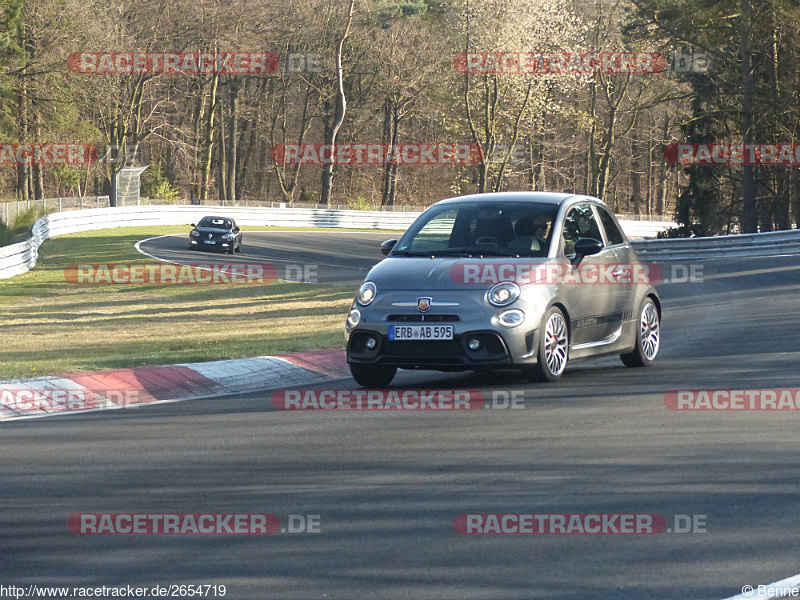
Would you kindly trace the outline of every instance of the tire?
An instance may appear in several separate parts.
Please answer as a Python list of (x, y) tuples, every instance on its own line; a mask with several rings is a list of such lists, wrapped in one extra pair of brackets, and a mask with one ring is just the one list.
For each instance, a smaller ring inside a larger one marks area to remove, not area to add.
[(353, 379), (361, 386), (367, 388), (383, 388), (390, 384), (396, 374), (397, 368), (378, 365), (349, 364)]
[(560, 309), (556, 307), (551, 307), (544, 316), (538, 338), (537, 365), (525, 368), (523, 372), (527, 379), (531, 381), (555, 381), (561, 378), (568, 362), (569, 344), (569, 331), (566, 319)]
[(232, 246), (228, 248), (227, 253), (231, 255), (234, 254), (235, 248), (235, 246)]
[(235, 248), (235, 252), (240, 253), (241, 253), (241, 245), (240, 245)]
[(655, 304), (651, 297), (647, 297), (642, 303), (639, 313), (639, 323), (636, 333), (636, 346), (632, 352), (620, 355), (623, 363), (629, 367), (643, 367), (652, 365), (656, 358), (660, 345), (660, 318)]

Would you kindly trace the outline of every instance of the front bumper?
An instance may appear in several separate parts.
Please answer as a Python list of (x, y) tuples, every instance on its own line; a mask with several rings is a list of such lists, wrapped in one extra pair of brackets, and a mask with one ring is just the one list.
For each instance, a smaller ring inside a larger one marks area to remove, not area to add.
[[(455, 370), (510, 366), (518, 363), (504, 337), (494, 330), (481, 330), (455, 334), (453, 340), (441, 341), (405, 341), (389, 340), (388, 335), (366, 329), (357, 329), (352, 331), (347, 344), (347, 359), (349, 363), (386, 365), (407, 368), (417, 368)], [(481, 343), (476, 350), (469, 349), (468, 342), (472, 340), (477, 340)], [(368, 348), (367, 341), (371, 339), (376, 340), (375, 348)], [(530, 331), (531, 348), (535, 338), (535, 333)]]
[[(471, 288), (426, 291), (418, 290), (383, 290), (371, 305), (363, 307), (353, 303), (360, 313), (360, 319), (355, 326), (346, 329), (347, 359), (350, 364), (369, 364), (433, 370), (475, 370), (532, 365), (536, 364), (537, 330), (550, 299), (544, 287), (533, 287), (524, 290), (524, 296), (508, 306), (495, 308), (486, 301), (486, 289)], [(389, 330), (392, 325), (413, 325), (453, 325), (453, 340), (389, 340)], [(513, 308), (524, 312), (524, 321), (510, 327), (501, 323), (500, 316)], [(431, 308), (424, 312), (417, 310), (418, 298), (431, 297)], [(479, 340), (478, 349), (470, 349), (470, 340)], [(367, 341), (371, 339), (374, 347), (368, 348)]]
[(212, 240), (207, 240), (192, 238), (190, 238), (191, 247), (213, 250), (222, 248), (223, 249), (227, 249), (235, 245), (235, 241), (219, 240), (220, 239)]

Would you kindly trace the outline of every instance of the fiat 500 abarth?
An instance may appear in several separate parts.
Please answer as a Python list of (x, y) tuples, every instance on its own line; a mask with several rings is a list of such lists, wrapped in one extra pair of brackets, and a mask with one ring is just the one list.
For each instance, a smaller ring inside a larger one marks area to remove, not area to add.
[(661, 304), (646, 266), (640, 263), (610, 209), (597, 198), (569, 194), (510, 192), (466, 196), (438, 202), (422, 213), (400, 239), (383, 242), (381, 249), (386, 258), (372, 268), (358, 291), (346, 321), (347, 360), (356, 383), (368, 388), (389, 385), (399, 368), (450, 371), (471, 370), (520, 369), (530, 381), (560, 379), (569, 360), (617, 354), (628, 367), (649, 366), (659, 351)]

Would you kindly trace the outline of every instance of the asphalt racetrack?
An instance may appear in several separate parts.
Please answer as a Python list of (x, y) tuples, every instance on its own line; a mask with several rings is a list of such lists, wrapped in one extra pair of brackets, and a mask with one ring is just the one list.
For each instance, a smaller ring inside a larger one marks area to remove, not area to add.
[[(467, 411), (275, 411), (270, 403), (271, 390), (226, 398), (6, 423), (2, 425), (0, 566), (5, 584), (66, 586), (203, 584), (226, 585), (226, 599), (493, 599), (658, 600), (720, 599), (739, 594), (743, 585), (766, 584), (800, 573), (800, 411), (672, 411), (664, 403), (669, 390), (800, 388), (800, 256), (703, 261), (703, 281), (660, 285), (664, 307), (661, 354), (652, 369), (628, 369), (616, 357), (571, 364), (559, 383), (529, 384), (515, 374), (479, 375), (400, 371), (391, 388), (475, 389), (490, 397), (517, 397), (523, 408)], [(272, 513), (281, 516), (319, 515), (319, 533), (259, 535), (73, 535), (65, 524), (72, 513)], [(380, 256), (378, 244), (392, 235), (325, 232), (245, 233), (242, 255), (216, 257), (221, 261), (283, 261), (287, 264), (318, 264), (319, 281), (360, 281)], [(644, 535), (460, 535), (452, 522), (461, 513), (659, 513), (671, 529), (677, 514), (702, 520), (695, 533)], [(141, 248), (166, 260), (197, 262), (184, 237), (152, 239)], [(325, 385), (332, 389), (356, 388), (351, 378)]]
[(188, 234), (164, 236), (149, 239), (139, 244), (140, 251), (157, 259), (184, 264), (202, 263), (207, 264), (269, 263), (275, 267), (278, 278), (293, 281), (304, 281), (308, 283), (351, 283), (357, 286), (364, 278), (371, 267), (383, 258), (379, 246), (384, 241), (397, 238), (402, 234), (396, 233), (316, 231), (260, 232), (244, 231), (241, 252), (231, 255), (221, 252), (189, 249)]

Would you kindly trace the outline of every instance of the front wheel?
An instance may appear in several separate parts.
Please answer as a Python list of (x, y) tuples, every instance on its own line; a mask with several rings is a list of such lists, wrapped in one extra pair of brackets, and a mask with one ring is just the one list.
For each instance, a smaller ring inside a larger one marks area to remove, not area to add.
[(629, 367), (640, 367), (653, 365), (660, 346), (660, 319), (658, 311), (652, 298), (648, 297), (641, 305), (639, 324), (636, 335), (636, 346), (632, 352), (621, 355), (622, 362)]
[(536, 366), (525, 369), (524, 374), (530, 381), (554, 381), (560, 378), (564, 371), (568, 360), (569, 338), (569, 330), (564, 315), (558, 307), (552, 307), (546, 314), (543, 320), (543, 325), (540, 329), (538, 345), (538, 361)]
[(367, 388), (382, 388), (390, 384), (396, 374), (397, 368), (378, 365), (349, 364), (353, 379), (361, 386)]

